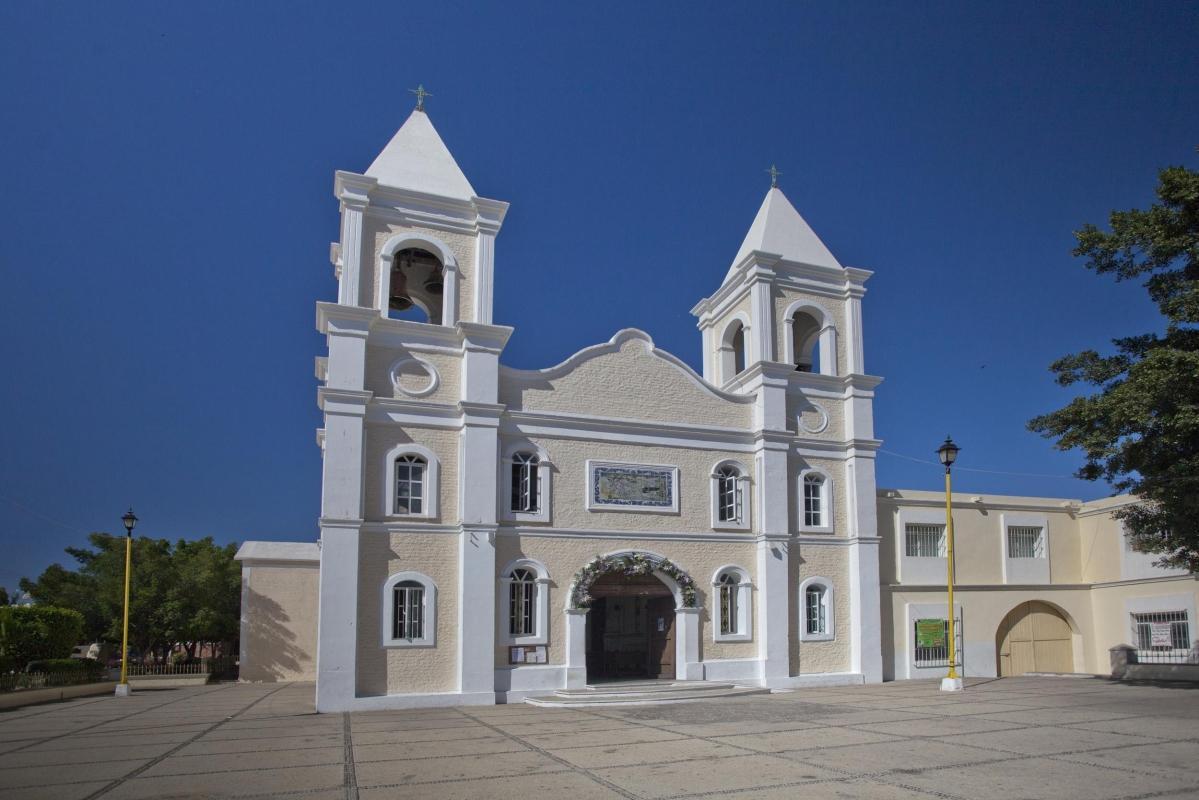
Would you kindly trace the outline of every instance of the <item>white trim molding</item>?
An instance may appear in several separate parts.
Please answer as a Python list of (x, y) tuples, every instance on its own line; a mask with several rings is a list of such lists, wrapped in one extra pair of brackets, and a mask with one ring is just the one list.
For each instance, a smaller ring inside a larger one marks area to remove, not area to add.
[[(439, 459), (433, 451), (423, 446), (410, 442), (396, 445), (387, 452), (383, 471), (385, 485), (382, 494), (384, 500), (383, 517), (388, 520), (436, 520), (439, 514), (438, 501), (440, 494), (440, 481)], [(403, 514), (395, 512), (395, 468), (396, 460), (403, 455), (418, 455), (426, 461), (426, 474), (422, 483), (422, 512), (418, 514)]]
[[(1005, 511), (999, 514), (1000, 539), (1002, 575), (1003, 583), (1028, 584), (1051, 583), (1050, 539), (1049, 534), (1049, 519), (1047, 515)], [(1040, 555), (1028, 558), (1012, 558), (1009, 551), (1009, 531), (1010, 527), (1040, 527)]]
[[(753, 606), (752, 585), (748, 570), (734, 564), (728, 564), (718, 568), (712, 575), (712, 599), (710, 605), (712, 613), (711, 623), (713, 633), (712, 642), (739, 642), (752, 640), (752, 610)], [(735, 609), (734, 628), (730, 633), (721, 633), (722, 624), (721, 577), (727, 574), (736, 580), (734, 600)]]
[[(435, 366), (427, 360), (416, 356), (406, 356), (393, 362), (388, 371), (388, 376), (393, 388), (393, 396), (398, 398), (403, 396), (419, 398), (432, 394), (440, 386), (440, 376)], [(410, 364), (415, 364), (424, 370), (428, 378), (427, 384), (419, 389), (406, 389), (401, 382), (401, 369)]]
[[(549, 621), (549, 590), (550, 578), (547, 568), (539, 561), (529, 558), (518, 558), (507, 564), (499, 574), (498, 587), (499, 591), (498, 606), (502, 613), (497, 615), (498, 638), (501, 644), (514, 646), (525, 645), (541, 645), (548, 644)], [(518, 569), (531, 570), (535, 576), (535, 596), (533, 600), (533, 616), (534, 632), (526, 635), (512, 635), (509, 624), (512, 611), (510, 586), (512, 582), (511, 574)]]
[[(437, 591), (436, 584), (426, 575), (411, 571), (405, 571), (391, 575), (384, 584), (382, 594), (383, 610), (382, 617), (381, 646), (385, 648), (432, 647), (436, 646), (436, 625)], [(397, 639), (393, 637), (395, 617), (393, 591), (398, 583), (411, 580), (422, 585), (423, 590), (422, 599), (422, 636), (414, 639)]]
[[(832, 641), (836, 639), (835, 616), (835, 587), (830, 579), (820, 576), (812, 576), (801, 582), (799, 589), (799, 635), (800, 641), (814, 642), (825, 641)], [(807, 627), (807, 589), (814, 584), (823, 588), (821, 601), (824, 607), (825, 621), (825, 631), (820, 633), (809, 633)]]

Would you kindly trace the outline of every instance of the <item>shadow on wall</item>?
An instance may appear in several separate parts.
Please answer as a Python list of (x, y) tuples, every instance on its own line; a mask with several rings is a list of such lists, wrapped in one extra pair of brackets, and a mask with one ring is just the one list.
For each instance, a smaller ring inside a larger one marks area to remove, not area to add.
[(244, 601), (245, 607), (252, 610), (244, 624), (242, 633), (244, 656), (240, 669), (241, 680), (253, 681), (312, 680), (313, 676), (312, 654), (305, 651), (296, 645), (296, 635), (291, 626), (291, 619), (282, 606), (273, 599), (246, 587)]

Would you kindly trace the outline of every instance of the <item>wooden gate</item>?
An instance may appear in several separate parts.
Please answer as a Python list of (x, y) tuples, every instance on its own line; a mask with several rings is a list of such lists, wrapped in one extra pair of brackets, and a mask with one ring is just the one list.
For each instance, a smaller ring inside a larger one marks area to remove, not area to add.
[(1073, 672), (1074, 668), (1072, 631), (1068, 622), (1056, 608), (1041, 601), (1030, 601), (1021, 604), (1011, 611), (1000, 624), (997, 634), (999, 676), (1016, 676), (1031, 672)]

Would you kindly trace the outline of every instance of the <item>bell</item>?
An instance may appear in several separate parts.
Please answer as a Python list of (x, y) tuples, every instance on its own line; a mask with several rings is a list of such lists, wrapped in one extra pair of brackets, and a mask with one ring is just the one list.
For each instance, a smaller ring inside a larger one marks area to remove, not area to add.
[(440, 276), (433, 276), (424, 284), (424, 288), (430, 295), (441, 295), (443, 292), (443, 283)]
[(407, 311), (413, 304), (408, 294), (406, 277), (402, 269), (397, 266), (391, 270), (391, 281), (389, 303), (389, 308), (398, 311)]
[(405, 311), (411, 308), (413, 304), (410, 298), (405, 295), (394, 295), (389, 298), (389, 309), (397, 311)]

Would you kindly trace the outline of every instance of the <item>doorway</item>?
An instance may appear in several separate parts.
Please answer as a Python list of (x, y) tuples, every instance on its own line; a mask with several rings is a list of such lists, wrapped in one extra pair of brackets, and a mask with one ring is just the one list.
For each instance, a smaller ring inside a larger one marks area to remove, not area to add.
[(590, 590), (593, 600), (587, 619), (586, 653), (587, 679), (589, 683), (608, 680), (675, 679), (675, 599), (670, 590), (653, 575), (635, 576), (608, 574), (595, 581)]
[(997, 632), (998, 672), (1001, 677), (1021, 675), (1030, 672), (1047, 672), (1070, 673), (1074, 670), (1072, 630), (1069, 623), (1055, 607), (1041, 601), (1029, 601), (1016, 607), (1002, 621)]

